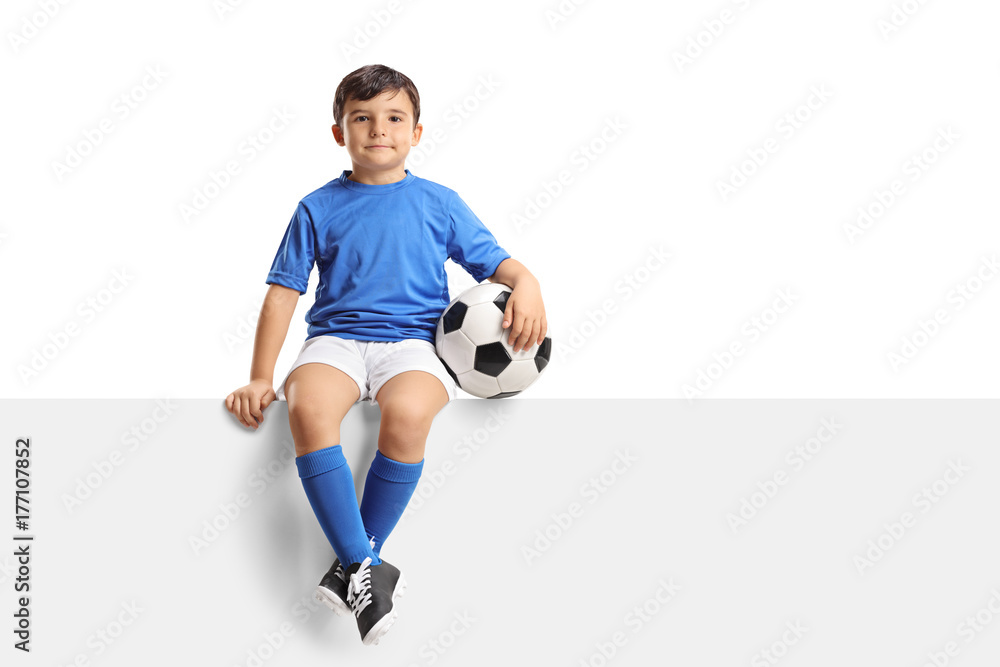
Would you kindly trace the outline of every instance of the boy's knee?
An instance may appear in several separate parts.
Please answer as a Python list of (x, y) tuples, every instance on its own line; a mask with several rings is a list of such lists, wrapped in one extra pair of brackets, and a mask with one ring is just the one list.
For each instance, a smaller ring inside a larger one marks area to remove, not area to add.
[(418, 403), (404, 402), (399, 402), (386, 406), (382, 406), (382, 419), (381, 429), (396, 434), (415, 434), (426, 433), (429, 429), (434, 417), (434, 411)]
[(288, 408), (289, 420), (301, 423), (317, 420), (323, 413), (323, 409), (320, 401), (305, 395), (304, 397), (298, 397), (293, 401), (288, 401)]
[(289, 422), (294, 432), (313, 432), (318, 430), (331, 431), (339, 431), (340, 423), (333, 416), (329, 407), (318, 400), (307, 398), (298, 398), (294, 403), (290, 402), (288, 408)]

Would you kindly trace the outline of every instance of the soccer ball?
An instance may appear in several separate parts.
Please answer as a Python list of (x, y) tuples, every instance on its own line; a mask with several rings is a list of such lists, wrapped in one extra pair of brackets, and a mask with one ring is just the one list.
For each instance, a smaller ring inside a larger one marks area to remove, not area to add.
[(503, 315), (512, 289), (499, 283), (484, 283), (466, 290), (449, 304), (438, 321), (435, 344), (436, 350), (446, 369), (461, 389), (480, 398), (503, 398), (518, 394), (534, 382), (548, 364), (551, 353), (551, 339), (547, 337), (541, 343), (515, 353), (508, 341), (511, 331), (502, 329)]

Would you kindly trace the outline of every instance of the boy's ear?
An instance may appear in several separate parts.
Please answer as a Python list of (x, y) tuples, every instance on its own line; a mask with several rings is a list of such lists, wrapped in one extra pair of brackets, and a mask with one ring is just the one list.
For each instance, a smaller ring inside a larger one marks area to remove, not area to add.
[(331, 129), (336, 142), (341, 146), (345, 146), (345, 143), (342, 130), (338, 125), (334, 124)]
[(417, 123), (414, 129), (412, 138), (411, 142), (411, 146), (417, 146), (421, 137), (423, 128), (421, 123)]

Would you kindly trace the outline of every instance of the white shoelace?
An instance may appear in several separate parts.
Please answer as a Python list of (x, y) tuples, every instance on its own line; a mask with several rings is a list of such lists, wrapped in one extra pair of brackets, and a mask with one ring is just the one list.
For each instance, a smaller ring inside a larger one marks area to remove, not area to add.
[(371, 558), (366, 558), (361, 564), (357, 572), (350, 575), (350, 580), (347, 593), (348, 600), (356, 617), (358, 617), (372, 601), (371, 584), (371, 573), (369, 566), (371, 562)]

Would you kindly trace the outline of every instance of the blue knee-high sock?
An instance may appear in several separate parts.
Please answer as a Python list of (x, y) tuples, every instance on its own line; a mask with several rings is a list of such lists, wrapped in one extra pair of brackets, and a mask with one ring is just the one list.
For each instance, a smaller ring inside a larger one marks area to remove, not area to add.
[(377, 451), (366, 479), (360, 510), (365, 529), (372, 540), (374, 553), (379, 556), (382, 546), (402, 515), (416, 487), (423, 468), (423, 461), (411, 464), (399, 462), (386, 457)]
[(352, 563), (360, 563), (366, 558), (371, 558), (373, 566), (382, 563), (368, 541), (358, 506), (353, 479), (340, 445), (336, 445), (306, 454), (296, 458), (296, 466), (307, 497), (326, 536), (345, 569)]

